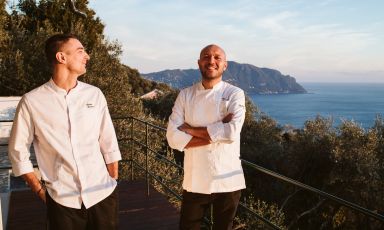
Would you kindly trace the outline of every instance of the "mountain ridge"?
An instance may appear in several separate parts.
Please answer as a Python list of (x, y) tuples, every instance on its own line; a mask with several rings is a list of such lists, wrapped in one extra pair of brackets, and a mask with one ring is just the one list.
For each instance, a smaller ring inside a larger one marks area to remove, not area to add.
[[(295, 78), (291, 76), (282, 74), (278, 70), (267, 68), (262, 68), (249, 64), (242, 64), (232, 61), (228, 61), (227, 69), (223, 75), (223, 80), (241, 88), (249, 94), (279, 94), (308, 93), (301, 85), (297, 83)], [(199, 81), (200, 81), (201, 75), (199, 69), (176, 69), (170, 70), (168, 69), (163, 71), (141, 74), (143, 78), (155, 81), (165, 83), (171, 86), (179, 89), (187, 87)]]

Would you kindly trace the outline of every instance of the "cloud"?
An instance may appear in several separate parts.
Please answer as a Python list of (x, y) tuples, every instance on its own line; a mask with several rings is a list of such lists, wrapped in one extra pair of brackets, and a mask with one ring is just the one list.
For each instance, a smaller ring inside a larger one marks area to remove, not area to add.
[[(172, 68), (184, 68), (195, 67), (198, 53), (202, 47), (209, 43), (218, 43), (227, 51), (228, 59), (260, 66), (275, 68), (292, 75), (296, 73), (331, 71), (337, 72), (344, 71), (380, 71), (384, 70), (382, 63), (384, 51), (384, 47), (382, 41), (384, 37), (384, 16), (373, 16), (368, 20), (359, 10), (359, 3), (349, 3), (331, 0), (314, 3), (301, 0), (283, 1), (255, 1), (247, 0), (214, 2), (201, 0), (193, 1), (176, 0), (156, 1), (143, 0), (127, 1), (105, 1), (99, 0), (91, 3), (98, 7), (96, 12), (107, 25), (106, 30), (108, 37), (119, 40), (123, 45), (124, 55), (122, 59), (125, 63), (139, 69), (142, 72), (149, 72)], [(349, 7), (355, 11), (345, 11), (346, 7)]]
[(298, 13), (288, 11), (284, 11), (277, 14), (268, 16), (255, 21), (254, 25), (261, 28), (268, 30), (272, 33), (280, 33), (285, 31), (287, 25), (291, 25), (287, 22), (296, 17)]

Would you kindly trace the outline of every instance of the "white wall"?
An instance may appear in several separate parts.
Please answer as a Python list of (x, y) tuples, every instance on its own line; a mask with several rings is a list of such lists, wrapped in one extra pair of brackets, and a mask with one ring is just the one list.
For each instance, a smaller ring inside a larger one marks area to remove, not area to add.
[[(16, 107), (21, 97), (0, 97), (0, 121), (5, 120), (13, 120)], [(2, 143), (7, 142), (10, 132), (12, 124), (11, 122), (0, 122), (0, 143)]]
[(0, 203), (1, 207), (0, 214), (0, 230), (6, 229), (6, 225), (8, 216), (9, 202), (10, 197), (10, 193), (0, 193)]
[[(0, 97), (0, 120), (13, 120), (14, 114), (18, 103), (21, 97)], [(0, 193), (0, 207), (1, 205), (0, 214), (0, 230), (6, 229), (7, 217), (8, 217), (9, 201), (10, 193), (6, 192), (7, 193)], [(13, 122), (0, 122), (0, 143), (7, 143), (11, 128)], [(0, 157), (7, 157), (6, 148), (0, 148)]]

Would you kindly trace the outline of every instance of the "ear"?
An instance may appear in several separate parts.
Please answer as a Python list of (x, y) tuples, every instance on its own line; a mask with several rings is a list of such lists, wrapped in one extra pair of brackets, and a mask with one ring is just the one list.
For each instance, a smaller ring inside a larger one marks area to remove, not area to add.
[(58, 63), (64, 63), (66, 60), (64, 53), (60, 52), (57, 52), (56, 55), (56, 59)]
[(224, 64), (224, 66), (223, 70), (226, 71), (227, 67), (227, 60)]

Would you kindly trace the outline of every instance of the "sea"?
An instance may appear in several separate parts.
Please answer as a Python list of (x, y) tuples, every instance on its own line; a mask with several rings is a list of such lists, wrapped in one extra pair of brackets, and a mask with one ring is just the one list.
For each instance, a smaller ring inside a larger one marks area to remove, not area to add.
[(297, 128), (303, 128), (305, 121), (315, 119), (317, 115), (332, 119), (335, 127), (339, 126), (344, 120), (352, 120), (365, 129), (371, 128), (374, 124), (375, 120), (378, 115), (384, 116), (384, 83), (299, 83), (309, 92), (305, 94), (283, 94), (261, 95), (248, 95), (257, 107), (264, 113), (277, 121), (279, 125)]

